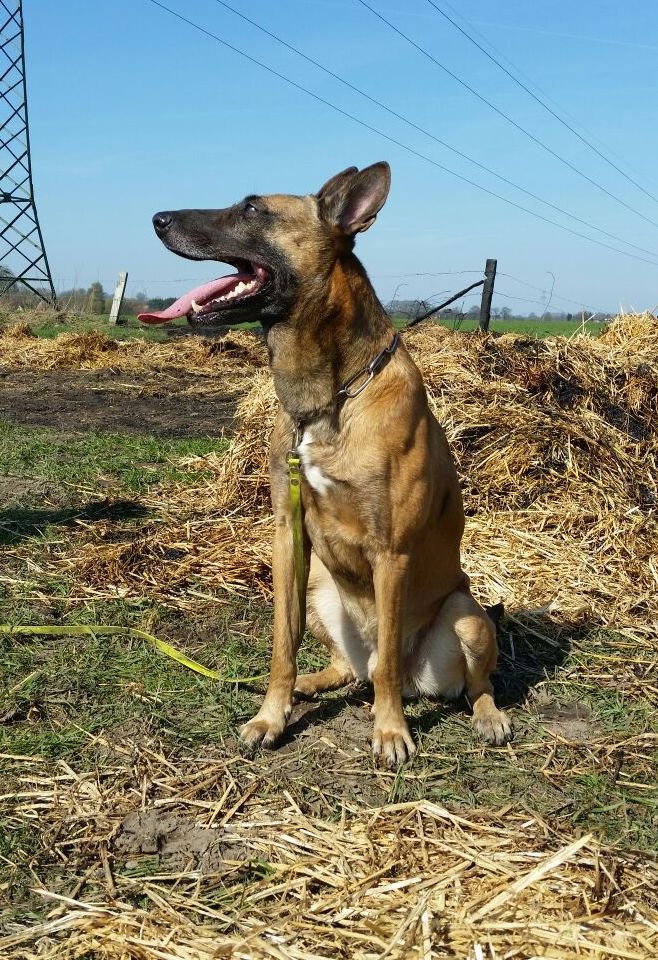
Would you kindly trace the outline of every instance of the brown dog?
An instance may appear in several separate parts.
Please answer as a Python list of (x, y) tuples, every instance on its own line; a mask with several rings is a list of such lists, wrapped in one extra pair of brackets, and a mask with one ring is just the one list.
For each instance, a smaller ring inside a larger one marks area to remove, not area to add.
[[(444, 433), (429, 408), (420, 373), (402, 343), (397, 343), (390, 321), (353, 250), (355, 235), (371, 226), (386, 199), (390, 184), (390, 167), (382, 161), (360, 171), (352, 167), (330, 179), (315, 196), (253, 196), (224, 210), (188, 210), (155, 214), (154, 227), (169, 249), (187, 258), (220, 260), (234, 264), (239, 272), (196, 289), (162, 313), (142, 315), (147, 322), (160, 322), (187, 313), (192, 323), (221, 324), (260, 319), (264, 327), (280, 407), (270, 444), (271, 490), (276, 523), (273, 548), (274, 638), (269, 686), (260, 711), (240, 732), (249, 746), (273, 746), (285, 730), (295, 691), (308, 695), (339, 687), (358, 677), (374, 683), (374, 753), (392, 767), (406, 760), (416, 751), (403, 713), (402, 696), (420, 694), (453, 698), (467, 691), (477, 732), (489, 743), (502, 744), (512, 736), (509, 720), (494, 704), (490, 675), (496, 666), (497, 648), (493, 623), (470, 594), (468, 578), (459, 565), (464, 519), (460, 489)], [(296, 444), (301, 458), (305, 535), (311, 544), (308, 586), (308, 625), (331, 651), (331, 665), (318, 673), (296, 676), (299, 616), (295, 584), (287, 453)]]

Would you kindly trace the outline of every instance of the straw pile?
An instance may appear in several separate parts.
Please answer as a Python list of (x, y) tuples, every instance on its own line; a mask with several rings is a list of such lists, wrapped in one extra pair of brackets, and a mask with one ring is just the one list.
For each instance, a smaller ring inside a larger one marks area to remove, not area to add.
[(197, 337), (179, 337), (163, 343), (138, 339), (116, 340), (96, 331), (80, 333), (63, 333), (53, 340), (35, 336), (28, 322), (0, 325), (0, 366), (42, 370), (57, 369), (95, 370), (108, 369), (127, 371), (178, 369), (201, 374), (211, 375), (261, 367), (268, 363), (264, 342), (252, 334), (237, 330), (224, 338), (208, 340)]
[[(310, 960), (565, 958), (651, 960), (658, 954), (658, 864), (648, 856), (612, 848), (569, 830), (569, 817), (544, 819), (518, 802), (502, 810), (457, 813), (426, 800), (371, 809), (351, 801), (347, 785), (341, 817), (333, 804), (295, 800), (281, 756), (269, 767), (240, 758), (165, 756), (156, 744), (95, 737), (74, 766), (25, 756), (3, 758), (10, 785), (0, 798), (0, 819), (11, 829), (33, 828), (49, 840), (44, 854), (18, 865), (3, 860), (3, 870), (32, 871), (33, 912), (0, 933), (0, 955), (8, 960), (210, 960), (217, 957)], [(537, 341), (508, 336), (482, 339), (428, 327), (404, 335), (423, 372), (431, 402), (445, 427), (460, 470), (468, 512), (464, 562), (480, 599), (501, 600), (532, 634), (534, 612), (542, 611), (541, 630), (575, 621), (622, 630), (628, 641), (628, 662), (596, 660), (597, 684), (637, 683), (648, 698), (651, 680), (632, 658), (655, 664), (658, 389), (658, 323), (649, 315), (620, 317), (599, 337)], [(138, 498), (152, 518), (122, 527), (115, 521), (80, 522), (72, 537), (38, 560), (44, 573), (76, 577), (76, 603), (107, 597), (155, 597), (175, 607), (198, 607), (200, 595), (224, 602), (236, 593), (269, 595), (269, 513), (266, 450), (275, 401), (261, 343), (248, 333), (211, 343), (193, 339), (170, 345), (110, 342), (95, 334), (43, 343), (14, 330), (0, 340), (1, 362), (8, 366), (200, 369), (214, 391), (229, 371), (242, 383), (237, 430), (226, 455), (189, 459), (182, 464), (199, 475), (197, 483), (156, 487)], [(622, 743), (588, 742), (581, 772), (608, 769), (618, 749), (644, 757), (641, 789), (647, 789), (654, 735), (642, 730)], [(341, 787), (338, 750), (324, 767)], [(544, 751), (544, 741), (506, 749)], [(43, 921), (33, 922), (45, 902), (53, 908)], [(27, 561), (30, 548), (18, 545), (12, 552)], [(605, 755), (600, 766), (591, 761), (591, 750)], [(367, 759), (347, 757), (362, 770)]]
[[(427, 800), (366, 810), (352, 809), (347, 799), (340, 819), (332, 821), (303, 811), (283, 787), (268, 797), (253, 765), (239, 757), (228, 764), (206, 758), (176, 767), (155, 749), (113, 744), (114, 763), (83, 774), (62, 763), (54, 776), (47, 773), (39, 759), (20, 758), (21, 790), (10, 825), (39, 824), (53, 833), (53, 857), (69, 894), (46, 888), (33, 871), (35, 895), (53, 907), (44, 921), (28, 927), (12, 923), (0, 940), (0, 955), (10, 960), (72, 960), (84, 957), (114, 960), (209, 960), (223, 956), (243, 960), (360, 960), (454, 958), (486, 960), (520, 957), (650, 960), (658, 950), (658, 864), (633, 854), (605, 848), (590, 836), (565, 836), (541, 818), (518, 809), (458, 814)], [(80, 878), (72, 893), (66, 877)]]
[[(658, 322), (651, 315), (619, 317), (597, 340), (584, 336), (537, 341), (509, 335), (497, 338), (469, 337), (429, 325), (404, 335), (424, 375), (431, 403), (445, 428), (461, 474), (467, 517), (463, 561), (479, 597), (488, 603), (503, 600), (509, 609), (546, 612), (554, 618), (625, 630), (647, 643), (655, 630), (655, 594), (657, 583)], [(183, 466), (200, 471), (198, 485), (160, 487), (141, 499), (158, 517), (118, 537), (110, 522), (81, 526), (74, 550), (66, 549), (54, 562), (74, 574), (84, 596), (155, 596), (182, 607), (197, 603), (190, 589), (228, 598), (233, 591), (270, 593), (268, 558), (271, 529), (267, 469), (267, 440), (276, 405), (269, 372), (261, 368), (262, 346), (251, 334), (234, 335), (241, 349), (236, 360), (216, 345), (194, 340), (187, 345), (136, 344), (134, 362), (217, 364), (217, 376), (239, 364), (243, 396), (238, 407), (238, 428), (227, 455), (186, 460)], [(73, 337), (34, 347), (35, 362), (68, 362), (81, 347)], [(85, 363), (103, 362), (106, 345), (93, 334), (95, 348)], [(28, 362), (30, 348), (21, 346), (12, 356)], [(121, 362), (128, 362), (129, 347), (119, 345)], [(258, 366), (244, 359), (252, 351), (258, 358)]]

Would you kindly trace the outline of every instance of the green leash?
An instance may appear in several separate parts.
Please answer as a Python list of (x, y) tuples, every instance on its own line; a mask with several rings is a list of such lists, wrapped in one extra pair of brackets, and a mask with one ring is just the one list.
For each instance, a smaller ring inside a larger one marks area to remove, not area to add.
[(266, 678), (266, 675), (251, 677), (227, 677), (199, 663), (159, 638), (137, 628), (105, 625), (50, 625), (28, 626), (0, 624), (0, 634), (17, 635), (38, 635), (61, 636), (72, 635), (107, 636), (124, 635), (146, 640), (156, 649), (187, 668), (210, 679), (223, 683), (242, 684), (258, 682)]
[(303, 523), (303, 511), (301, 499), (301, 459), (297, 449), (288, 452), (287, 460), (288, 468), (290, 501), (292, 514), (293, 551), (296, 589), (297, 593), (299, 617), (299, 628), (298, 637), (300, 646), (303, 639), (306, 623), (306, 573), (305, 550)]

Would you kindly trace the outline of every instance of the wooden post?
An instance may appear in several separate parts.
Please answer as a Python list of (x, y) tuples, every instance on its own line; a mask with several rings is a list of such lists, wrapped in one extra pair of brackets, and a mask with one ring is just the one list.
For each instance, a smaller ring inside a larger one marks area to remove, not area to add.
[(109, 321), (109, 325), (116, 325), (117, 324), (120, 311), (125, 291), (128, 275), (127, 271), (119, 273), (118, 279), (110, 312)]
[(487, 332), (489, 328), (492, 298), (496, 273), (497, 263), (497, 259), (487, 259), (485, 269), (485, 279), (483, 287), (479, 323), (479, 327), (482, 332)]

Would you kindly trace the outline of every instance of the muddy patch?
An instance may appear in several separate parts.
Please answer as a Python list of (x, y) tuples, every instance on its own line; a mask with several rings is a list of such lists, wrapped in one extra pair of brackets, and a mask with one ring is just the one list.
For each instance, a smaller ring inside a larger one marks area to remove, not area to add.
[(538, 715), (543, 727), (550, 732), (569, 741), (586, 740), (596, 736), (596, 729), (592, 717), (590, 708), (585, 704), (577, 702), (558, 703), (553, 701), (545, 701), (538, 707)]
[(144, 858), (157, 858), (158, 866), (165, 871), (180, 872), (193, 870), (203, 874), (224, 872), (233, 869), (236, 863), (248, 859), (242, 840), (234, 838), (232, 842), (229, 831), (220, 828), (204, 827), (178, 813), (151, 807), (126, 815), (112, 845), (115, 856), (125, 861), (126, 870), (136, 869)]
[(222, 384), (222, 378), (187, 373), (177, 370), (166, 370), (143, 373), (108, 370), (33, 370), (0, 368), (0, 419), (25, 426), (49, 427), (65, 431), (96, 431), (150, 435), (163, 438), (221, 436), (232, 431), (237, 395)]

